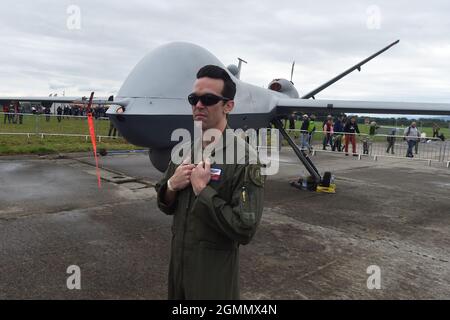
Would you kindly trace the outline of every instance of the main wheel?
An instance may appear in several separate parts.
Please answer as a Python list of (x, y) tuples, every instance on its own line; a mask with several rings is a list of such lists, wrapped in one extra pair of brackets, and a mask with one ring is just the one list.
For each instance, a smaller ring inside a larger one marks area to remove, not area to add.
[(331, 178), (331, 172), (325, 172), (323, 176), (321, 186), (328, 187), (330, 186)]

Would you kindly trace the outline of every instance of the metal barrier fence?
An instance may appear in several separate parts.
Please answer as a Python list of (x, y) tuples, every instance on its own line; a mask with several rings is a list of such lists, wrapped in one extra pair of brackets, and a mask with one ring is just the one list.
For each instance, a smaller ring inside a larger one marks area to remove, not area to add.
[[(86, 116), (75, 116), (61, 115), (4, 113), (0, 112), (0, 135), (25, 135), (29, 137), (36, 135), (41, 137), (50, 136), (85, 137), (87, 142), (90, 135)], [(367, 134), (357, 134), (356, 139), (356, 150), (355, 154), (360, 158), (366, 156), (372, 156), (376, 161), (378, 157), (406, 158), (407, 144), (404, 140), (404, 136), (399, 135), (393, 136), (382, 134), (369, 135)], [(450, 141), (441, 141), (439, 138), (420, 138), (417, 144), (417, 149), (414, 149), (414, 159), (431, 161), (444, 162), (450, 168)], [(94, 126), (97, 138), (100, 141), (107, 138), (114, 138), (119, 134), (112, 125), (108, 118), (94, 118)], [(310, 141), (313, 152), (338, 152), (340, 151), (332, 151), (329, 142), (323, 151), (323, 141), (325, 132), (321, 131), (315, 131)], [(301, 147), (301, 131), (298, 129), (285, 129)], [(348, 133), (334, 133), (331, 139), (331, 145), (340, 135), (342, 146), (345, 142), (345, 135)], [(394, 137), (395, 141), (392, 148), (388, 149), (387, 137)], [(350, 144), (347, 152), (352, 153), (352, 147)], [(367, 146), (365, 151), (363, 146)]]
[[(0, 113), (0, 135), (26, 135), (29, 137), (33, 135), (37, 135), (41, 137), (50, 136), (86, 137), (87, 140), (90, 134), (87, 120), (87, 116), (80, 116), (36, 114), (4, 113)], [(99, 141), (103, 138), (114, 137), (119, 135), (118, 131), (114, 128), (108, 118), (94, 118), (94, 128)]]
[[(356, 149), (354, 154), (360, 158), (365, 156), (372, 157), (376, 160), (380, 157), (401, 158), (406, 158), (408, 146), (404, 136), (402, 135), (395, 135), (377, 134), (373, 135), (363, 134), (352, 134), (341, 132), (335, 133), (331, 135), (330, 140), (326, 139), (326, 132), (322, 131), (315, 131), (313, 135), (308, 142), (312, 148), (309, 151), (313, 153), (320, 152), (346, 153), (344, 148), (345, 142), (345, 135), (355, 135)], [(443, 141), (438, 138), (418, 137), (413, 152), (413, 159), (429, 161), (430, 166), (432, 161), (446, 163), (447, 167), (450, 167), (450, 141)], [(298, 129), (285, 129), (302, 148), (302, 132)], [(347, 149), (349, 154), (353, 154), (352, 145), (350, 142)], [(334, 143), (340, 138), (341, 145)], [(389, 140), (393, 141), (390, 144)]]

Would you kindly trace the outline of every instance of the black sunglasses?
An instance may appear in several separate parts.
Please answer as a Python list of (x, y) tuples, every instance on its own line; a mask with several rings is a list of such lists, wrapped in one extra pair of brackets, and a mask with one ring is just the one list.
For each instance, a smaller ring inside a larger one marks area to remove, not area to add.
[(192, 93), (188, 96), (188, 100), (190, 104), (190, 105), (194, 106), (197, 105), (198, 101), (201, 101), (202, 105), (207, 106), (211, 106), (216, 104), (220, 101), (230, 101), (231, 99), (224, 97), (215, 95), (210, 93), (206, 93), (206, 94), (200, 96), (194, 93)]

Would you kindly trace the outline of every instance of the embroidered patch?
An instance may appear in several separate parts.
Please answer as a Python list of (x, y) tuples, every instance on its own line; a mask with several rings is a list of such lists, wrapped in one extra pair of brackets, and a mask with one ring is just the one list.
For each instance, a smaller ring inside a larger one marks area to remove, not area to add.
[(260, 167), (256, 165), (250, 165), (248, 168), (248, 176), (253, 183), (258, 186), (263, 187), (264, 187), (264, 178), (261, 174)]
[(211, 181), (219, 181), (221, 176), (221, 171), (223, 170), (216, 168), (210, 168), (211, 177)]

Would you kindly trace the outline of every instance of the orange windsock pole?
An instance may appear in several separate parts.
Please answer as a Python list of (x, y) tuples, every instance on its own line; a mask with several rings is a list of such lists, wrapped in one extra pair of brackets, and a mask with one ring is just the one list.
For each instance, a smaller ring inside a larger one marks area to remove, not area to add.
[(94, 123), (91, 110), (92, 101), (93, 101), (94, 92), (91, 92), (91, 93), (87, 108), (87, 116), (90, 135), (91, 141), (93, 148), (94, 155), (96, 167), (96, 171), (98, 184), (99, 190), (101, 187), (101, 180), (97, 154), (96, 139), (94, 124)]

